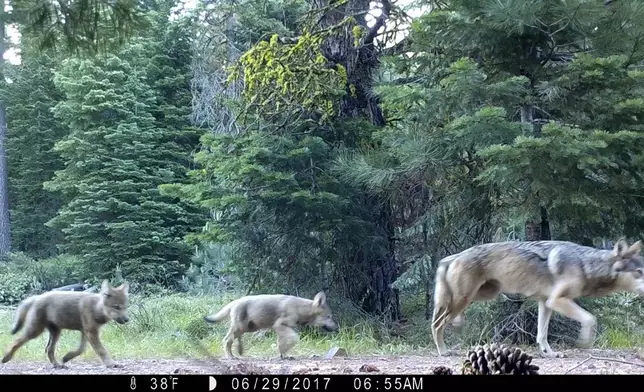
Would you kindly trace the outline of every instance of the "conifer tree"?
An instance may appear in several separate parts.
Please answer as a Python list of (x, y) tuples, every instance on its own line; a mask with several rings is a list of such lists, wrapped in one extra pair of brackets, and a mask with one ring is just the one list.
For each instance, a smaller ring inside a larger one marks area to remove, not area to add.
[(9, 193), (13, 250), (25, 252), (34, 257), (47, 257), (57, 254), (56, 245), (63, 241), (60, 232), (46, 226), (45, 223), (55, 215), (61, 203), (60, 196), (43, 189), (43, 183), (51, 179), (55, 171), (62, 168), (63, 162), (58, 153), (52, 150), (55, 142), (65, 136), (66, 130), (53, 116), (51, 109), (64, 98), (62, 93), (54, 86), (52, 69), (57, 65), (57, 59), (53, 55), (39, 52), (27, 36), (23, 36), (21, 43), (21, 64), (7, 67), (8, 76), (12, 81), (4, 92), (7, 104), (7, 156), (9, 172)]
[(103, 275), (111, 273), (119, 264), (124, 275), (133, 280), (168, 285), (175, 283), (190, 257), (190, 247), (182, 240), (187, 232), (198, 229), (199, 225), (177, 200), (159, 194), (159, 184), (177, 182), (177, 173), (186, 172), (177, 161), (169, 158), (183, 155), (184, 151), (165, 134), (166, 129), (158, 127), (152, 112), (157, 104), (155, 92), (147, 82), (150, 53), (143, 43), (133, 43), (117, 54), (91, 60), (70, 59), (65, 63), (55, 79), (57, 85), (65, 92), (67, 99), (55, 107), (55, 115), (69, 127), (70, 135), (55, 145), (67, 164), (47, 185), (48, 189), (64, 192), (69, 201), (49, 223), (63, 231), (67, 240), (65, 251), (81, 256), (89, 263), (92, 270)]

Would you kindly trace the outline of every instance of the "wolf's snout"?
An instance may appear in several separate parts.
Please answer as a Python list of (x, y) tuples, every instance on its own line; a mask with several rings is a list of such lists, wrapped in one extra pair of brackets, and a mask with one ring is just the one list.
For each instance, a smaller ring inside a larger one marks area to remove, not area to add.
[(120, 324), (124, 324), (128, 322), (129, 322), (129, 318), (126, 316), (123, 316), (115, 318), (115, 321)]
[(330, 332), (336, 332), (339, 330), (339, 326), (336, 324), (332, 324), (334, 325), (324, 325), (323, 328), (325, 331)]

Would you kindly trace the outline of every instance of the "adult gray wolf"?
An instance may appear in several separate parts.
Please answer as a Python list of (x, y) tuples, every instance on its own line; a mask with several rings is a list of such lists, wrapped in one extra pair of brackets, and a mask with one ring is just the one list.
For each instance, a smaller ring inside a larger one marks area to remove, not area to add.
[(55, 347), (63, 329), (81, 331), (81, 340), (79, 348), (66, 354), (61, 361), (65, 363), (85, 352), (87, 340), (100, 358), (106, 367), (120, 367), (111, 358), (99, 339), (99, 329), (111, 320), (123, 325), (129, 321), (127, 314), (129, 286), (127, 282), (115, 288), (110, 286), (109, 281), (104, 280), (99, 293), (64, 291), (51, 291), (25, 299), (18, 307), (15, 321), (11, 330), (12, 335), (24, 328), (23, 333), (15, 339), (2, 359), (2, 363), (8, 362), (19, 348), (29, 341), (41, 335), (46, 328), (49, 333), (49, 338), (46, 348), (46, 352), (49, 360), (55, 368), (65, 368), (55, 359)]
[(277, 334), (277, 342), (280, 358), (284, 359), (287, 352), (294, 347), (299, 339), (299, 335), (293, 328), (304, 325), (320, 327), (329, 332), (334, 332), (338, 330), (338, 326), (333, 320), (331, 310), (327, 303), (325, 292), (318, 292), (313, 300), (289, 295), (276, 295), (270, 294), (245, 296), (235, 300), (226, 305), (217, 314), (203, 317), (207, 322), (216, 323), (229, 317), (231, 322), (227, 333), (223, 340), (226, 358), (233, 358), (231, 347), (236, 338), (238, 355), (243, 355), (242, 334), (272, 328)]
[(520, 294), (538, 301), (538, 322), (537, 341), (541, 355), (545, 357), (562, 357), (561, 353), (553, 352), (548, 342), (548, 326), (553, 310), (581, 323), (578, 344), (586, 349), (592, 343), (596, 318), (574, 302), (575, 298), (586, 296), (598, 297), (621, 291), (633, 292), (644, 296), (644, 261), (640, 255), (641, 240), (630, 246), (623, 240), (619, 240), (613, 250), (602, 250), (565, 241), (515, 241), (491, 243), (474, 246), (459, 253), (446, 257), (439, 261), (435, 279), (434, 307), (432, 325), (432, 333), (439, 355), (451, 355), (444, 343), (444, 329), (451, 321), (458, 329), (463, 323), (463, 312), (474, 301), (485, 301), (494, 299), (500, 293)]

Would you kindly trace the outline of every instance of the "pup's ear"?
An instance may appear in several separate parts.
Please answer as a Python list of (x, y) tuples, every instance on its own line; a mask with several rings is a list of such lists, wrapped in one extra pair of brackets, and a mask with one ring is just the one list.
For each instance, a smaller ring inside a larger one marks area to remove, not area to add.
[(626, 251), (622, 252), (622, 257), (625, 258), (629, 258), (637, 254), (640, 254), (642, 244), (641, 240), (640, 240), (631, 245)]
[(110, 289), (109, 281), (106, 278), (102, 283), (101, 288), (101, 292), (104, 293), (109, 293)]
[(313, 300), (313, 306), (318, 307), (323, 307), (326, 303), (326, 296), (324, 292), (320, 291), (320, 292), (316, 294)]
[(125, 282), (121, 284), (118, 289), (124, 293), (126, 295), (128, 295), (129, 291), (129, 283), (127, 282)]
[(628, 245), (625, 240), (622, 237), (615, 245), (612, 254), (613, 257), (618, 259), (622, 257), (623, 253), (627, 251), (628, 247)]

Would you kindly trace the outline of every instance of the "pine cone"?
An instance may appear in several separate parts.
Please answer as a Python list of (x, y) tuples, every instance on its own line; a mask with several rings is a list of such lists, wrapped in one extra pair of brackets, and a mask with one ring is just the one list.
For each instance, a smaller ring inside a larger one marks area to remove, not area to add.
[(539, 367), (531, 364), (532, 357), (518, 348), (495, 344), (479, 346), (468, 352), (467, 357), (463, 364), (463, 374), (494, 375), (538, 375)]
[(475, 375), (476, 373), (473, 368), (471, 363), (468, 363), (470, 362), (466, 360), (462, 368), (462, 375)]
[(450, 368), (443, 366), (433, 367), (433, 374), (436, 375), (452, 375), (452, 371)]

